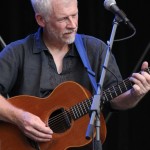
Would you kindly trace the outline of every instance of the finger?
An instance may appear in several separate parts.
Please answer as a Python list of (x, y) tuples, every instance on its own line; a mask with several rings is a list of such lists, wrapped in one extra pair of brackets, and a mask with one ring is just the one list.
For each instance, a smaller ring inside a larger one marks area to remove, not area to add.
[(26, 136), (27, 135), (29, 137), (30, 137), (35, 140), (39, 140), (42, 141), (40, 140), (45, 141), (50, 141), (52, 138), (52, 134), (49, 134), (41, 132), (33, 128), (31, 128), (29, 129), (24, 132)]
[(35, 135), (31, 133), (30, 134), (29, 132), (25, 134), (26, 136), (35, 141), (42, 142), (47, 142), (51, 140), (52, 139), (52, 135), (51, 138), (44, 138), (40, 136), (37, 136), (37, 134)]
[(150, 87), (150, 76), (147, 72), (143, 71), (142, 70), (141, 75), (143, 75), (144, 76), (146, 80)]
[(53, 134), (53, 132), (48, 125), (47, 127), (42, 121), (41, 124), (35, 124), (34, 127), (37, 131), (47, 134)]
[(131, 77), (130, 76), (130, 81), (134, 82), (135, 84), (140, 85), (142, 82), (142, 84), (146, 82), (146, 81), (145, 77), (141, 74), (137, 73), (133, 73)]
[(131, 80), (134, 84), (134, 86), (133, 87), (135, 92), (137, 92), (137, 95), (141, 94), (145, 94), (146, 92), (150, 90), (150, 83), (149, 85), (150, 81), (150, 77), (147, 73), (143, 71), (142, 74), (145, 74), (143, 75), (137, 73), (133, 74), (134, 75), (130, 78), (130, 82)]
[(148, 68), (148, 63), (149, 62), (145, 61), (142, 63), (141, 70), (144, 70)]
[(137, 87), (138, 85), (140, 89), (139, 90), (143, 91), (147, 91), (148, 90), (150, 85), (148, 83), (146, 79), (143, 75), (136, 73), (135, 73), (130, 77), (130, 81), (133, 82)]
[(44, 138), (51, 138), (53, 133), (51, 129), (49, 127), (43, 126), (34, 126), (33, 130), (33, 134), (36, 136)]
[(27, 123), (29, 123), (28, 126), (32, 128), (32, 127), (36, 130), (42, 133), (48, 134), (52, 134), (54, 132), (48, 127), (50, 126), (46, 126), (46, 125), (38, 116), (34, 116), (32, 119), (33, 120), (29, 120), (31, 121)]

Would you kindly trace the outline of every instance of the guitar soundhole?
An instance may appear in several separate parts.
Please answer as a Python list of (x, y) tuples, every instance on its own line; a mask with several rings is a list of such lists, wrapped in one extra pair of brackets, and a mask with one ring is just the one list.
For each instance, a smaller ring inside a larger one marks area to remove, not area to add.
[(63, 108), (61, 108), (57, 110), (52, 113), (49, 118), (49, 127), (54, 131), (52, 132), (58, 133), (62, 133), (68, 130), (71, 126), (71, 117), (68, 111), (67, 111)]

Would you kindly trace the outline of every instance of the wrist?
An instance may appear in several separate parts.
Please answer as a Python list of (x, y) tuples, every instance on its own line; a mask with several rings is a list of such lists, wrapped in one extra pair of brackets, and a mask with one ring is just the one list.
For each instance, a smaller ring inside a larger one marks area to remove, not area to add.
[(18, 125), (21, 120), (22, 116), (24, 112), (24, 111), (18, 108), (14, 107), (11, 111), (11, 118), (10, 116), (11, 123), (16, 124), (14, 125)]
[(145, 96), (145, 94), (141, 94), (141, 95), (136, 94), (135, 90), (133, 88), (130, 90), (130, 94), (131, 98), (135, 100), (136, 101), (140, 100), (141, 99)]

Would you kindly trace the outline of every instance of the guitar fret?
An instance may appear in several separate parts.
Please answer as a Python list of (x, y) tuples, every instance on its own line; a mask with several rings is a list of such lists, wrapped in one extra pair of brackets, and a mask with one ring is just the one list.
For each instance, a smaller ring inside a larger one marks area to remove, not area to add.
[(126, 91), (131, 88), (133, 84), (131, 83), (129, 79), (127, 79), (117, 85), (113, 86), (110, 88), (109, 88), (103, 92), (103, 103), (106, 101), (112, 100), (114, 98), (118, 96)]
[(117, 93), (116, 92), (112, 87), (111, 89), (113, 90), (110, 91), (112, 96), (112, 99), (116, 97)]
[[(133, 84), (129, 79), (130, 78), (128, 78), (124, 80), (118, 84), (113, 86), (109, 88), (104, 91), (103, 90), (102, 101), (104, 103), (107, 101), (111, 100), (116, 97), (123, 93), (131, 88), (132, 88)], [(91, 105), (92, 103), (92, 97), (91, 99), (85, 100), (72, 107), (71, 107), (70, 111), (71, 111), (72, 118), (76, 120), (77, 119), (88, 113)], [(149, 74), (150, 72), (150, 68), (146, 69), (148, 70), (144, 70), (147, 71)]]
[(120, 87), (120, 85), (118, 85), (118, 87), (121, 95), (123, 93)]
[(81, 103), (78, 104), (78, 105), (80, 108), (80, 115), (81, 113), (80, 117), (84, 115), (83, 109)]
[(132, 87), (133, 85), (131, 81), (129, 81), (129, 82), (130, 85), (128, 86)]
[(115, 85), (116, 89), (117, 95), (120, 95), (122, 92), (120, 89), (119, 83), (116, 87)]
[(132, 88), (133, 84), (132, 83), (129, 79), (125, 79), (127, 80), (123, 81), (123, 84), (127, 86), (124, 87), (126, 87), (124, 91), (126, 91), (131, 88)]
[(121, 86), (122, 88), (122, 92), (123, 94), (126, 90), (127, 92), (127, 87), (124, 85), (126, 85), (123, 81)]
[[(81, 108), (82, 112), (82, 115), (86, 114), (87, 112), (88, 114), (89, 106), (90, 105), (87, 105), (89, 101), (90, 104), (90, 100), (88, 100), (86, 101), (80, 102), (79, 104)], [(86, 108), (84, 104), (86, 104), (87, 107)]]
[(112, 93), (111, 92), (109, 87), (108, 90), (111, 98), (113, 99)]
[(86, 114), (87, 112), (87, 111), (84, 105), (84, 102), (81, 102), (82, 108), (83, 108), (82, 111), (83, 109), (83, 114)]
[(83, 104), (79, 103), (79, 106), (82, 113), (82, 115), (84, 115), (84, 111), (83, 110), (82, 105)]
[(88, 107), (89, 108), (92, 103), (91, 101), (87, 101)]
[(106, 93), (107, 100), (111, 99), (110, 92), (108, 90)]
[(108, 96), (107, 98), (106, 92), (103, 92), (105, 100), (108, 101), (109, 101)]
[(87, 100), (83, 101), (77, 104), (70, 108), (71, 114), (73, 119), (75, 120), (81, 117), (89, 112), (89, 108), (91, 104), (91, 100)]
[(76, 104), (74, 107), (77, 117), (78, 118), (79, 118), (79, 114), (80, 115), (78, 110), (78, 106)]
[(88, 110), (89, 110), (92, 103), (92, 100), (88, 101)]
[(78, 118), (81, 116), (78, 105), (75, 105), (76, 110)]
[(113, 88), (116, 98), (118, 95), (116, 91), (114, 85)]
[(85, 112), (88, 113), (89, 112), (90, 102), (91, 104), (91, 99), (86, 100), (88, 101), (84, 101), (85, 106), (84, 104), (85, 108)]
[(73, 112), (73, 118), (76, 119), (77, 118), (75, 109), (73, 108), (75, 107), (71, 107), (71, 112)]
[(88, 101), (85, 101), (86, 107), (88, 110), (89, 108)]
[(85, 113), (87, 113), (86, 107), (84, 106), (84, 102), (83, 100), (82, 104), (84, 112)]
[(126, 90), (128, 90), (126, 85), (124, 80), (123, 83), (125, 87)]

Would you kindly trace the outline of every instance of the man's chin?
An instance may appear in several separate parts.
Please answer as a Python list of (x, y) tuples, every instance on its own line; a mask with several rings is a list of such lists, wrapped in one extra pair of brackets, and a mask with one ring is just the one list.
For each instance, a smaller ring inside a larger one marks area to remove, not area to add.
[(68, 39), (70, 40), (65, 40), (65, 43), (67, 44), (71, 44), (76, 40), (74, 39)]
[(69, 36), (66, 38), (64, 38), (65, 43), (70, 44), (74, 42), (75, 40), (75, 34), (70, 36)]

